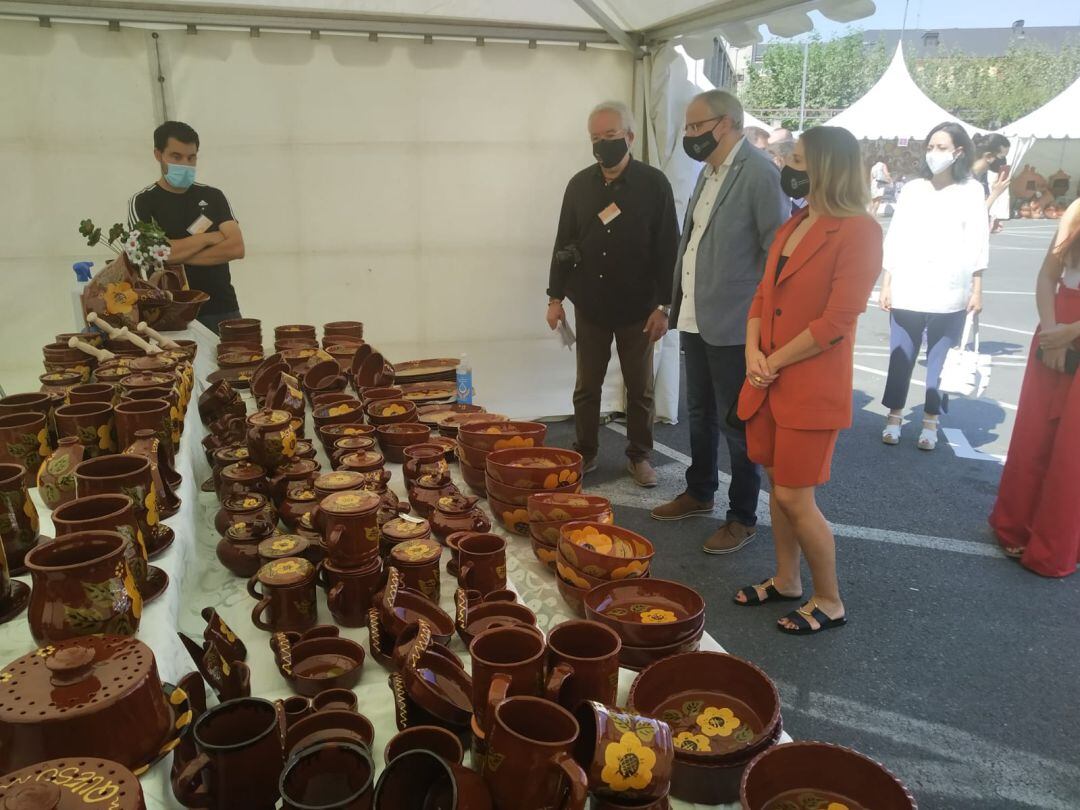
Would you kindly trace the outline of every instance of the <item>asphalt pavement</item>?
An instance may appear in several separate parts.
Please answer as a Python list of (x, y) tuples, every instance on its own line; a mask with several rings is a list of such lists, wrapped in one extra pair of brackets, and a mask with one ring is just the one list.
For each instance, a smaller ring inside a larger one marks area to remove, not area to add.
[[(888, 355), (888, 316), (873, 303), (860, 322), (856, 351), (854, 426), (839, 438), (830, 483), (819, 490), (819, 505), (836, 530), (840, 579), (849, 618), (848, 626), (811, 637), (788, 637), (775, 630), (775, 619), (794, 606), (790, 603), (744, 609), (731, 603), (736, 589), (774, 573), (766, 494), (762, 500), (758, 535), (743, 551), (724, 557), (704, 555), (699, 548), (726, 508), (726, 488), (717, 494), (716, 515), (672, 523), (651, 520), (649, 508), (681, 492), (689, 448), (684, 395), (679, 425), (657, 425), (655, 458), (660, 484), (655, 490), (641, 490), (626, 478), (622, 426), (615, 421), (602, 430), (600, 468), (586, 479), (586, 489), (613, 498), (618, 523), (651, 538), (657, 547), (653, 576), (684, 580), (707, 597), (707, 629), (727, 650), (759, 664), (779, 683), (786, 729), (797, 739), (818, 739), (850, 746), (885, 763), (904, 781), (927, 810), (986, 810), (990, 808), (1080, 808), (1080, 629), (1080, 575), (1061, 580), (1043, 579), (1001, 555), (987, 526), (1010, 436), (1031, 336), (1037, 321), (1033, 284), (1055, 226), (1050, 222), (1016, 221), (992, 238), (981, 331), (983, 350), (994, 356), (990, 387), (980, 400), (955, 400), (941, 424), (950, 431), (931, 454), (915, 448), (921, 417), (921, 388), (914, 384), (901, 445), (889, 448), (879, 441), (886, 411), (880, 403)], [(569, 446), (573, 436), (572, 421), (552, 424), (548, 443)], [(728, 470), (726, 452), (721, 450), (721, 472)]]

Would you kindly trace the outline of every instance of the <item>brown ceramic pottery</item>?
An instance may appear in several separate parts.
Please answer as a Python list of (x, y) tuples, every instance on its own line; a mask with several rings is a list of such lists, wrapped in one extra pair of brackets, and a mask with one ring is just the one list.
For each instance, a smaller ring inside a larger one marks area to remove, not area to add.
[(619, 668), (619, 654), (622, 644), (617, 634), (607, 626), (595, 622), (571, 620), (558, 625), (549, 632), (548, 639), (546, 696), (573, 711), (581, 701), (591, 700), (608, 705), (616, 705)]
[(667, 796), (651, 801), (625, 803), (619, 800), (593, 797), (589, 810), (671, 810), (671, 805), (668, 797)]
[(358, 422), (346, 422), (321, 425), (316, 425), (316, 433), (328, 455), (331, 455), (334, 449), (334, 444), (337, 440), (346, 436), (369, 436), (374, 438), (376, 427)]
[(75, 488), (74, 467), (83, 460), (83, 447), (74, 436), (61, 439), (57, 448), (41, 465), (37, 474), (37, 487), (44, 503), (50, 510), (75, 498)]
[(397, 733), (386, 745), (384, 751), (384, 762), (387, 766), (400, 755), (413, 751), (429, 751), (449, 763), (462, 764), (464, 757), (464, 751), (461, 741), (454, 733), (440, 726), (413, 726)]
[[(529, 521), (529, 535), (553, 549), (557, 548), (562, 528), (568, 521)], [(610, 525), (614, 524), (614, 515), (612, 511), (608, 511), (591, 515), (586, 519), (590, 522)]]
[(393, 568), (388, 572), (386, 588), (375, 597), (380, 614), (381, 623), (392, 637), (400, 636), (407, 626), (423, 620), (430, 625), (433, 639), (443, 644), (448, 643), (454, 631), (454, 621), (447, 613), (417, 592), (410, 591), (401, 586), (400, 576)]
[(175, 515), (180, 509), (181, 501), (173, 488), (182, 483), (182, 477), (173, 469), (171, 448), (150, 429), (136, 430), (134, 441), (124, 450), (124, 454), (145, 458), (150, 463), (151, 475), (155, 490), (159, 495), (158, 509), (160, 518), (167, 519)]
[(141, 456), (129, 455), (110, 455), (84, 461), (77, 466), (75, 472), (78, 497), (102, 494), (123, 494), (131, 498), (138, 527), (146, 541), (148, 555), (152, 558), (166, 549), (174, 539), (174, 531), (161, 523), (157, 493), (154, 486), (149, 461)]
[(382, 454), (374, 450), (364, 450), (347, 454), (340, 457), (338, 463), (338, 469), (363, 473), (374, 473), (384, 469), (385, 459)]
[(333, 708), (317, 711), (295, 723), (287, 732), (285, 744), (287, 754), (292, 757), (311, 745), (327, 742), (338, 742), (358, 745), (370, 750), (375, 734), (373, 724), (364, 716), (351, 709)]
[(323, 329), (324, 336), (329, 336), (349, 338), (357, 340), (362, 340), (364, 336), (364, 325), (361, 321), (347, 320), (335, 321), (324, 324)]
[(337, 471), (329, 473), (325, 473), (316, 478), (314, 485), (315, 490), (321, 501), (334, 492), (357, 491), (363, 488), (368, 479), (361, 473), (344, 471)]
[(221, 341), (229, 341), (233, 340), (244, 341), (250, 341), (261, 344), (262, 336), (262, 327), (260, 319), (248, 318), (236, 318), (222, 321), (219, 325), (219, 336)]
[(601, 579), (618, 580), (644, 576), (655, 552), (653, 544), (642, 536), (617, 526), (590, 522), (569, 522), (561, 525), (558, 549), (567, 562), (587, 575)]
[(373, 402), (385, 400), (399, 400), (403, 398), (403, 390), (395, 386), (386, 386), (384, 387), (372, 387), (363, 389), (360, 393), (360, 398), (365, 407)]
[(226, 467), (240, 461), (248, 461), (250, 454), (245, 444), (230, 444), (213, 450), (211, 457), (213, 491), (217, 492), (221, 485), (221, 471)]
[(545, 643), (543, 637), (533, 630), (518, 626), (503, 626), (487, 630), (474, 637), (468, 648), (472, 660), (473, 704), (480, 728), (488, 733), (494, 708), (511, 695), (542, 695), (545, 660)]
[(539, 490), (552, 490), (562, 486), (578, 482), (581, 476), (582, 456), (574, 451), (555, 448), (514, 448), (494, 451), (488, 456), (486, 472), (494, 480), (513, 488)]
[(640, 647), (624, 643), (619, 654), (620, 667), (639, 672), (654, 663), (668, 657), (698, 651), (704, 631), (704, 621), (701, 626), (689, 636), (671, 644), (651, 647)]
[(37, 510), (29, 495), (26, 483), (25, 467), (14, 463), (0, 463), (0, 535), (10, 571), (16, 575), (25, 572), (24, 559), (28, 551), (39, 542), (39, 518)]
[(361, 357), (359, 350), (353, 361), (354, 385), (357, 390), (375, 387), (388, 386), (393, 384), (395, 377), (394, 368), (385, 359), (383, 355), (377, 352), (372, 352)]
[(589, 591), (584, 601), (587, 618), (602, 623), (614, 629), (625, 643), (645, 647), (671, 644), (696, 632), (702, 620), (704, 612), (704, 600), (698, 592), (683, 584), (666, 580), (640, 578), (606, 583)]
[(291, 426), (291, 417), (287, 411), (277, 410), (263, 410), (255, 413), (248, 417), (247, 422), (248, 427), (247, 440), (251, 460), (268, 470), (274, 470), (294, 456), (296, 447), (297, 436)]
[(506, 541), (497, 535), (488, 533), (474, 535), (461, 539), (458, 543), (458, 581), (464, 588), (475, 590), (483, 594), (506, 588)]
[[(490, 474), (486, 474), (484, 486), (489, 497), (505, 503), (512, 504), (526, 515), (527, 524), (527, 508), (528, 498), (537, 490), (511, 486), (493, 478)], [(559, 484), (546, 490), (551, 492), (575, 494), (580, 492), (583, 484), (579, 479), (575, 481)]]
[(40, 808), (48, 810), (81, 810), (88, 807), (114, 808), (118, 810), (146, 810), (144, 795), (137, 777), (120, 763), (100, 758), (72, 757), (45, 761), (6, 775), (0, 781), (0, 807), (33, 810)]
[(399, 386), (403, 392), (402, 398), (412, 401), (419, 407), (426, 404), (439, 403), (452, 403), (456, 398), (456, 381), (430, 381), (426, 382), (403, 383)]
[(595, 516), (611, 512), (611, 504), (609, 500), (600, 496), (582, 494), (537, 493), (530, 495), (527, 504), (530, 523), (553, 523), (573, 521), (596, 521)]
[(352, 342), (348, 343), (340, 342), (335, 343), (329, 342), (324, 337), (325, 348), (326, 352), (337, 362), (340, 372), (348, 378), (351, 373), (350, 371), (353, 360), (360, 345), (360, 342)]
[(305, 401), (301, 389), (287, 380), (296, 379), (289, 376), (286, 380), (286, 375), (282, 374), (277, 387), (269, 391), (264, 402), (265, 406), (273, 410), (285, 411), (294, 417), (303, 418), (306, 410)]
[(164, 445), (168, 446), (170, 462), (175, 448), (173, 422), (170, 403), (164, 400), (153, 399), (140, 401), (121, 401), (114, 409), (118, 447), (122, 449), (131, 446), (135, 441), (139, 430), (152, 430)]
[(484, 468), (477, 468), (470, 466), (464, 458), (459, 458), (459, 465), (462, 477), (469, 488), (475, 493), (482, 498), (487, 496), (486, 483), (486, 474)]
[(84, 448), (85, 457), (90, 458), (117, 452), (118, 447), (117, 442), (113, 407), (111, 403), (93, 402), (82, 402), (62, 406), (57, 409), (55, 416), (59, 437), (76, 437)]
[(240, 461), (223, 468), (220, 473), (217, 491), (218, 499), (223, 503), (231, 497), (237, 495), (261, 494), (265, 496), (269, 494), (269, 482), (266, 469), (260, 465), (249, 461)]
[(376, 400), (368, 404), (365, 410), (369, 423), (376, 426), (417, 421), (416, 416), (416, 406), (412, 402), (402, 399), (387, 399), (383, 400)]
[(533, 535), (530, 539), (533, 552), (537, 559), (553, 571), (556, 570), (557, 550), (555, 545), (550, 545)]
[(443, 546), (431, 539), (416, 539), (398, 543), (391, 550), (388, 562), (396, 568), (401, 575), (402, 585), (407, 588), (418, 592), (437, 605), (440, 597), (440, 578), (439, 563)]
[(278, 802), (278, 778), (284, 766), (283, 735), (283, 716), (273, 703), (262, 698), (248, 697), (222, 703), (206, 712), (192, 726), (192, 736), (197, 754), (194, 759), (174, 769), (172, 784), (175, 797), (187, 807), (217, 810), (234, 810), (241, 807), (252, 810), (273, 810)]
[[(469, 645), (474, 637), (487, 630), (495, 627), (516, 626), (535, 627), (537, 623), (536, 615), (527, 606), (508, 601), (482, 601), (478, 592), (472, 592), (459, 588), (455, 593), (456, 625), (459, 636), (465, 644)], [(477, 597), (477, 601), (470, 603), (470, 593)]]
[(223, 536), (232, 524), (244, 522), (249, 523), (255, 520), (260, 519), (268, 522), (272, 525), (276, 525), (277, 517), (276, 511), (266, 496), (260, 493), (244, 493), (230, 496), (224, 501), (222, 507), (215, 516), (215, 529)]
[(458, 441), (462, 445), (487, 453), (497, 450), (513, 448), (529, 448), (543, 446), (547, 429), (545, 424), (534, 422), (497, 421), (487, 422), (478, 420), (469, 422), (458, 428)]
[(24, 412), (0, 416), (0, 463), (19, 464), (25, 468), (24, 481), (27, 487), (33, 487), (35, 483), (36, 473), (43, 460), (49, 456), (52, 450), (49, 440), (46, 416), (36, 412)]
[(451, 416), (465, 414), (486, 413), (485, 408), (480, 405), (454, 402), (450, 403), (431, 404), (418, 406), (418, 416), (420, 421), (431, 426), (435, 429), (441, 421)]
[(477, 505), (479, 498), (456, 493), (439, 498), (429, 519), (434, 534), (441, 539), (455, 532), (468, 531), (483, 533), (491, 530), (491, 522)]
[(337, 438), (329, 452), (332, 467), (337, 470), (343, 457), (354, 453), (372, 450), (376, 447), (376, 440), (370, 436), (356, 435)]
[(916, 803), (910, 792), (894, 775), (879, 763), (848, 748), (821, 742), (795, 742), (773, 747), (753, 760), (744, 772), (739, 793), (744, 810), (782, 810), (787, 807), (833, 807), (872, 808), (876, 810), (914, 810)]
[(273, 535), (260, 542), (257, 548), (260, 563), (264, 564), (287, 557), (302, 557), (315, 565), (322, 556), (317, 550), (312, 548), (310, 541), (297, 535), (283, 535)]
[(584, 810), (587, 796), (588, 784), (586, 774), (573, 759), (572, 752), (579, 733), (579, 726), (573, 716), (563, 708), (540, 698), (523, 696), (506, 699), (494, 711), (492, 725), (487, 737), (488, 750), (481, 772), (490, 789), (496, 807), (520, 810), (538, 810), (558, 806), (567, 810)]
[(325, 742), (305, 748), (290, 759), (281, 775), (279, 787), (284, 810), (371, 810), (375, 768), (368, 750), (361, 746), (337, 742)]
[(408, 497), (410, 505), (415, 512), (426, 519), (430, 519), (434, 512), (437, 504), (442, 498), (460, 494), (459, 490), (451, 481), (449, 472), (438, 474), (434, 473), (421, 475), (407, 484)]
[(340, 568), (325, 560), (321, 563), (321, 571), (328, 587), (327, 596), (328, 606), (337, 624), (347, 627), (360, 627), (365, 626), (374, 593), (379, 589), (383, 575), (382, 561), (376, 557), (370, 564), (362, 568)]
[(322, 427), (333, 424), (347, 424), (363, 421), (363, 415), (362, 404), (357, 400), (352, 400), (326, 405), (322, 405), (315, 408), (312, 415), (316, 428)]
[(379, 496), (366, 490), (331, 493), (322, 500), (314, 518), (316, 525), (322, 529), (328, 559), (336, 566), (347, 568), (358, 568), (366, 566), (378, 557), (379, 530), (377, 520), (377, 514), (380, 504)]
[(28, 553), (25, 561), (32, 578), (33, 588), (28, 614), (32, 637), (40, 644), (93, 634), (134, 635), (138, 630), (143, 602), (129, 559), (130, 542), (119, 533), (106, 531), (86, 531), (76, 533), (38, 546)]
[(28, 607), (30, 596), (30, 587), (22, 582), (12, 579), (6, 556), (0, 544), (0, 624), (4, 624), (20, 615)]
[(301, 485), (290, 487), (281, 505), (279, 516), (281, 520), (290, 531), (296, 531), (304, 517), (313, 514), (317, 509), (319, 500), (315, 490)]
[(7, 773), (50, 757), (105, 757), (140, 773), (161, 756), (163, 750), (191, 721), (180, 714), (187, 697), (177, 691), (167, 697), (150, 648), (136, 639), (103, 634), (52, 643), (8, 664), (0, 675), (0, 771)]
[(383, 523), (380, 527), (380, 557), (388, 558), (393, 547), (405, 541), (429, 538), (431, 535), (430, 526), (426, 520), (409, 517), (398, 517)]
[(66, 371), (49, 372), (38, 377), (41, 387), (40, 392), (50, 396), (53, 408), (65, 402), (69, 391), (81, 383), (81, 373)]
[(465, 412), (466, 413), (451, 413), (438, 421), (438, 430), (441, 436), (456, 440), (461, 426), (478, 422), (510, 421), (508, 416), (502, 414)]
[[(260, 629), (273, 632), (305, 630), (317, 624), (316, 577), (315, 567), (306, 559), (295, 557), (279, 559), (266, 564), (248, 581), (248, 591), (252, 597), (259, 600), (252, 612), (252, 622)], [(256, 590), (256, 585), (261, 585), (262, 593)]]
[(297, 693), (310, 697), (330, 688), (352, 689), (359, 681), (365, 656), (363, 648), (357, 642), (341, 637), (326, 637), (303, 640), (287, 649), (280, 648), (281, 662), (279, 669)]
[(356, 711), (358, 706), (358, 699), (356, 693), (352, 690), (340, 688), (331, 688), (318, 693), (311, 701), (312, 708), (316, 711), (335, 710)]
[(116, 400), (116, 391), (113, 385), (98, 382), (76, 385), (68, 390), (65, 398), (68, 404), (96, 403), (115, 404)]
[(319, 463), (310, 459), (294, 458), (277, 468), (270, 480), (270, 492), (279, 508), (286, 497), (289, 488), (300, 485), (306, 488), (312, 488), (315, 480), (320, 473), (321, 467)]
[[(458, 662), (436, 650), (424, 649), (418, 645), (400, 671), (407, 695), (411, 702), (438, 720), (438, 724), (453, 730), (467, 727), (473, 712), (471, 678)], [(424, 624), (419, 626), (422, 632), (428, 625)]]
[(274, 327), (274, 334), (275, 340), (300, 339), (311, 340), (315, 340), (317, 336), (315, 326), (308, 324), (286, 324)]
[(250, 522), (238, 522), (231, 525), (217, 545), (216, 553), (219, 561), (236, 576), (247, 578), (254, 576), (262, 567), (263, 562), (259, 555), (259, 547), (262, 542), (275, 534), (275, 526), (264, 520), (257, 519)]
[(380, 776), (375, 789), (373, 807), (377, 810), (404, 810), (408, 808), (429, 808), (441, 810), (490, 810), (494, 807), (489, 790), (478, 774), (429, 750), (408, 750), (392, 759)]
[(581, 730), (573, 752), (576, 760), (588, 776), (590, 790), (594, 795), (621, 800), (649, 801), (665, 797), (669, 794), (674, 758), (671, 727), (661, 720), (616, 710), (594, 701), (583, 701), (573, 713)]
[(0, 399), (0, 417), (14, 415), (22, 413), (37, 413), (48, 417), (53, 406), (53, 401), (51, 395), (41, 392), (24, 393), (9, 395)]
[(404, 463), (404, 448), (414, 444), (428, 443), (431, 431), (429, 427), (415, 422), (406, 422), (379, 426), (376, 431), (380, 447), (387, 459), (393, 463)]
[(591, 618), (586, 612), (584, 604), (584, 599), (591, 589), (588, 587), (580, 587), (569, 582), (562, 577), (556, 575), (556, 584), (558, 592), (573, 614), (581, 618)]

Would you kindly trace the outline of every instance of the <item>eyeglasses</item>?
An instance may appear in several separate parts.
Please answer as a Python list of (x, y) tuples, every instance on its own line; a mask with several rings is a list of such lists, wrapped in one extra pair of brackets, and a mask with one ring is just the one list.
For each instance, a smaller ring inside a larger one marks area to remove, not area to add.
[(688, 133), (693, 130), (695, 131), (703, 125), (711, 121), (718, 121), (727, 116), (721, 115), (686, 124), (684, 128), (684, 133)]

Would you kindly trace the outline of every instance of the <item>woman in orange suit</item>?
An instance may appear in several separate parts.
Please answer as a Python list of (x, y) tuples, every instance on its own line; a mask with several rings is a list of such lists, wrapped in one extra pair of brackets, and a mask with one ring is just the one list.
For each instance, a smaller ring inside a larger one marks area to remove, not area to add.
[(866, 212), (868, 192), (858, 142), (846, 129), (816, 126), (803, 133), (781, 174), (781, 185), (794, 198), (804, 197), (809, 204), (779, 229), (768, 254), (765, 270), (749, 313), (746, 344), (747, 378), (739, 399), (737, 415), (746, 422), (749, 458), (765, 467), (771, 480), (771, 516), (777, 563), (775, 575), (760, 584), (744, 587), (734, 596), (737, 604), (748, 606), (803, 598), (799, 556), (805, 553), (813, 580), (813, 598), (778, 621), (779, 630), (793, 634), (810, 634), (847, 623), (836, 574), (834, 537), (815, 501), (815, 488), (829, 480), (831, 460), (839, 430), (850, 426), (852, 420), (853, 356), (857, 318), (864, 310), (882, 266), (882, 236), (880, 227)]

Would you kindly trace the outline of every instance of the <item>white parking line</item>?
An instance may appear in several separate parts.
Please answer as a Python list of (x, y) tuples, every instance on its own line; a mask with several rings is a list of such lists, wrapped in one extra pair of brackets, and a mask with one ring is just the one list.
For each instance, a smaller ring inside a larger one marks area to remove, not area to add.
[(1030, 337), (1034, 335), (1034, 331), (1030, 331), (986, 323), (980, 321), (979, 328), (987, 328), (1019, 334), (1025, 335)]
[(958, 458), (993, 462), (1004, 465), (1005, 456), (996, 454), (989, 454), (972, 447), (962, 430), (955, 428), (942, 428), (942, 432), (945, 436), (948, 443)]
[[(858, 364), (854, 364), (854, 368), (881, 377), (887, 377), (888, 373), (878, 369)], [(995, 403), (1004, 408), (1015, 411), (1019, 409), (1016, 405), (998, 400), (988, 397), (983, 397), (982, 399)], [(925, 387), (926, 383), (918, 379), (912, 378), (911, 382), (916, 385)]]

